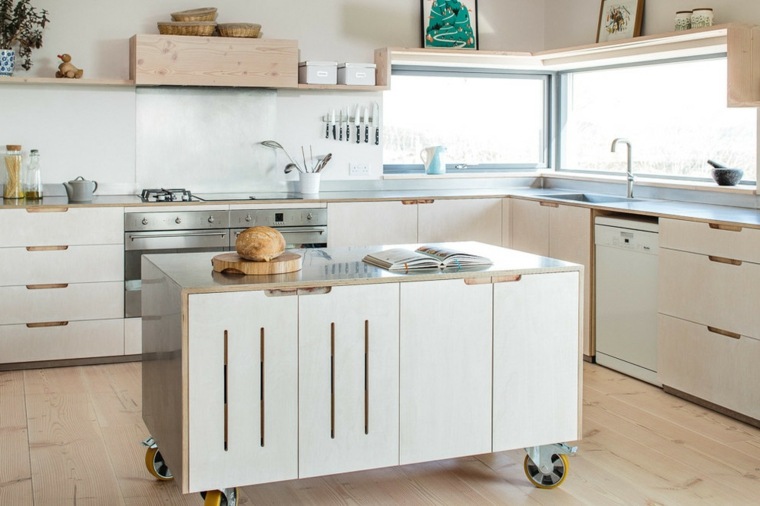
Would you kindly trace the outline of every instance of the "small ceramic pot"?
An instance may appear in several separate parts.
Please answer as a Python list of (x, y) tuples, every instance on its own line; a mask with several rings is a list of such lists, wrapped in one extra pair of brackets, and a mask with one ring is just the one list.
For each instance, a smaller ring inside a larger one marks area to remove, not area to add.
[(0, 76), (11, 76), (13, 73), (15, 65), (15, 51), (11, 49), (0, 49)]

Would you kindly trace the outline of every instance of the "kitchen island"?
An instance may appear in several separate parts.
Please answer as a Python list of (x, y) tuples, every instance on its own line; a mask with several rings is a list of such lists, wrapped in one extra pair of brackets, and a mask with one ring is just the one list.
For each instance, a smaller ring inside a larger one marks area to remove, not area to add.
[(394, 273), (362, 262), (364, 255), (390, 246), (292, 250), (303, 257), (302, 270), (285, 274), (246, 276), (213, 272), (211, 252), (143, 256), (143, 417), (151, 436), (145, 464), (158, 479), (178, 478), (183, 493), (207, 492), (207, 505), (221, 498), (235, 503), (235, 487), (508, 450), (526, 447), (526, 475), (537, 486), (552, 488), (564, 480), (570, 448), (560, 443), (581, 439), (581, 265), (474, 242), (444, 244), (492, 259), (492, 265), (468, 270), (441, 270)]

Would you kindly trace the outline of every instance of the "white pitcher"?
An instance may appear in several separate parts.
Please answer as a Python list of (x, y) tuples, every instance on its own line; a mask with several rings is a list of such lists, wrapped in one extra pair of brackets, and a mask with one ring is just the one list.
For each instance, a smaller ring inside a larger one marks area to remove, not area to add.
[(426, 174), (444, 174), (446, 171), (446, 166), (444, 153), (446, 152), (446, 146), (433, 146), (422, 149), (420, 153), (420, 156), (424, 164)]

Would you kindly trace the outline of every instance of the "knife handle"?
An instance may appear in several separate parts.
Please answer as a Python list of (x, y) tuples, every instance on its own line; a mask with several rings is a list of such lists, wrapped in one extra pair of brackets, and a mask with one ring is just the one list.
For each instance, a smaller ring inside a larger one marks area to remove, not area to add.
[(360, 125), (357, 124), (356, 128), (357, 130), (356, 139), (356, 143), (360, 143), (361, 135), (361, 129)]
[(376, 127), (375, 130), (375, 145), (379, 145), (379, 127)]
[(343, 129), (342, 124), (341, 124), (338, 129), (339, 133), (338, 138), (338, 140), (342, 141), (343, 139)]
[(351, 124), (347, 123), (346, 128), (346, 141), (349, 142), (350, 142), (350, 129), (351, 131), (350, 125)]
[(325, 138), (328, 139), (329, 139), (330, 127), (330, 125), (328, 121), (326, 124), (326, 134)]
[(332, 126), (333, 140), (337, 139), (336, 129), (336, 125), (334, 123)]
[(365, 143), (369, 143), (369, 126), (365, 126)]

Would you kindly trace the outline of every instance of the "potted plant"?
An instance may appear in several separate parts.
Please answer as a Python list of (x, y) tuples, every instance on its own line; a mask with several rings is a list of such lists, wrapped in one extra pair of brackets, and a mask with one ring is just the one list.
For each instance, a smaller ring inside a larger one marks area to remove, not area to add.
[(0, 0), (0, 75), (12, 75), (16, 57), (14, 46), (18, 46), (18, 59), (20, 66), (26, 70), (30, 69), (32, 65), (31, 56), (32, 50), (42, 46), (42, 31), (49, 21), (46, 10), (37, 11), (31, 4), (31, 0)]

